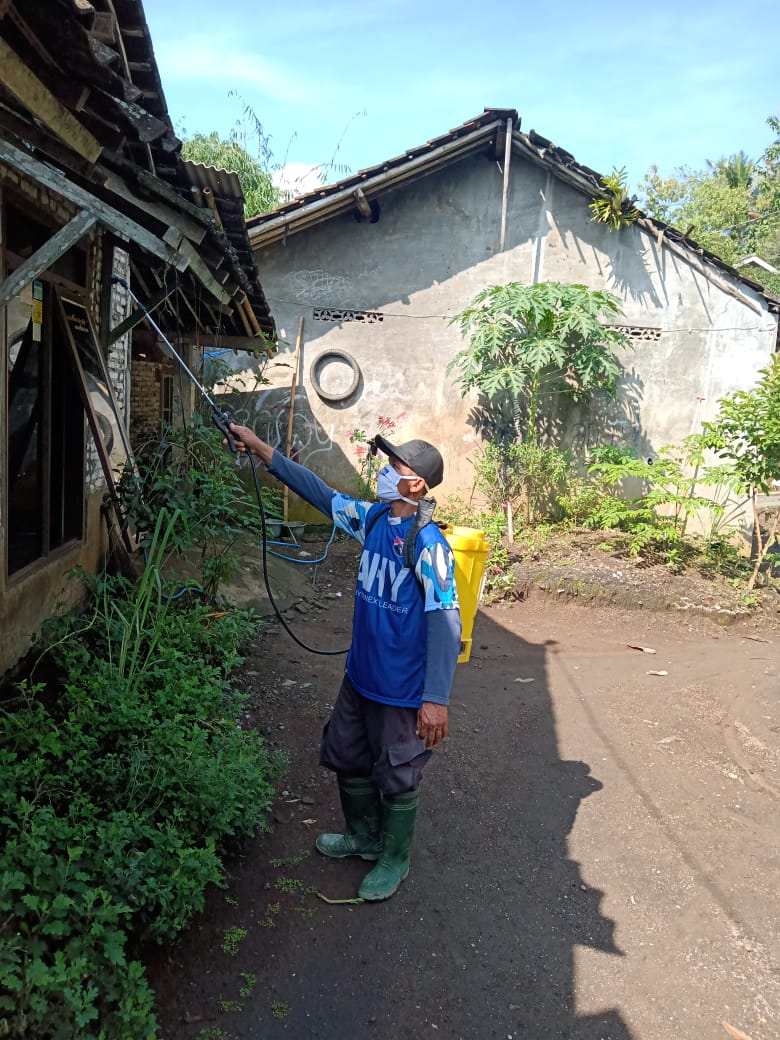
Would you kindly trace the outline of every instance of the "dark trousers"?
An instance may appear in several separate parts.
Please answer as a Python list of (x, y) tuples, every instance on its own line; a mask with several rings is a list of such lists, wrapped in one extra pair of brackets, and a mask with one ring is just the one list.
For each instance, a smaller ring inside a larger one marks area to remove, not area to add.
[(371, 776), (384, 795), (392, 796), (416, 790), (420, 783), (424, 767), (432, 753), (416, 733), (417, 709), (387, 705), (365, 698), (356, 691), (345, 675), (332, 714), (323, 731), (320, 749), (320, 765), (344, 776)]

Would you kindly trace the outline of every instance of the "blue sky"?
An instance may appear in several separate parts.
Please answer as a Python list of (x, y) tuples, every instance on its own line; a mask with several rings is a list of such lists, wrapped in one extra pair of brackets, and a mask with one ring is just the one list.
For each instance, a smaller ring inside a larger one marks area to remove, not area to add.
[(698, 168), (742, 149), (756, 159), (772, 139), (766, 116), (780, 116), (780, 67), (772, 38), (777, 22), (777, 0), (657, 0), (641, 5), (605, 1), (598, 5), (562, 0), (549, 5), (525, 0), (332, 0), (286, 2), (264, 0), (143, 0), (169, 109), (178, 130), (228, 133), (242, 117), (243, 100), (254, 109), (268, 134), (276, 163), (340, 163), (353, 173), (436, 137), (490, 107), (516, 108), (525, 130), (535, 129), (602, 174), (625, 165), (634, 191), (652, 162), (667, 176), (678, 166)]

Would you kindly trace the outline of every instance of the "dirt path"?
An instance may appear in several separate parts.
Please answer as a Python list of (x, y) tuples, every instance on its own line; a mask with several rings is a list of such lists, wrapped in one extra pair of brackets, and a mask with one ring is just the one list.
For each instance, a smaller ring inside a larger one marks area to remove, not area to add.
[[(291, 751), (291, 771), (277, 802), (271, 833), (247, 844), (232, 864), (228, 889), (210, 893), (207, 911), (174, 946), (149, 958), (166, 1040), (235, 1040), (318, 1037), (324, 1040), (434, 1036), (451, 1040), (629, 1040), (780, 1039), (778, 799), (780, 795), (780, 637), (775, 627), (721, 627), (694, 617), (565, 603), (534, 593), (526, 602), (480, 611), (471, 663), (458, 668), (449, 739), (427, 769), (410, 876), (394, 899), (379, 905), (327, 905), (317, 895), (353, 897), (367, 863), (326, 861), (311, 850), (315, 832), (338, 825), (337, 788), (315, 760), (318, 735), (337, 687), (344, 658), (307, 655), (277, 627), (245, 666), (244, 681), (253, 691), (255, 720), (270, 742)], [(317, 578), (323, 606), (296, 617), (295, 632), (317, 647), (348, 645), (352, 581), (341, 550)], [(231, 953), (224, 937), (229, 929), (246, 930)]]

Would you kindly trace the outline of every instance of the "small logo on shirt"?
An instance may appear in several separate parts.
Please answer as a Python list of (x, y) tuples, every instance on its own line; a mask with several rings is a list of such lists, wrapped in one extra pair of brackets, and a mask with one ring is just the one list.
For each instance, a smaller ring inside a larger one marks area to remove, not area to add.
[(393, 541), (393, 549), (396, 555), (400, 557), (403, 553), (404, 544), (404, 540), (401, 536), (396, 536)]

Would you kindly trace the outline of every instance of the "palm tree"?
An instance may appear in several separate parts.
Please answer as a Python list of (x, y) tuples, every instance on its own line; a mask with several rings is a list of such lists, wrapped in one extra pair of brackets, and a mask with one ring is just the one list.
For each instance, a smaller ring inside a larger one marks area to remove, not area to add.
[(707, 160), (707, 164), (713, 172), (723, 177), (730, 188), (742, 188), (753, 189), (756, 172), (756, 164), (743, 150), (717, 162)]

